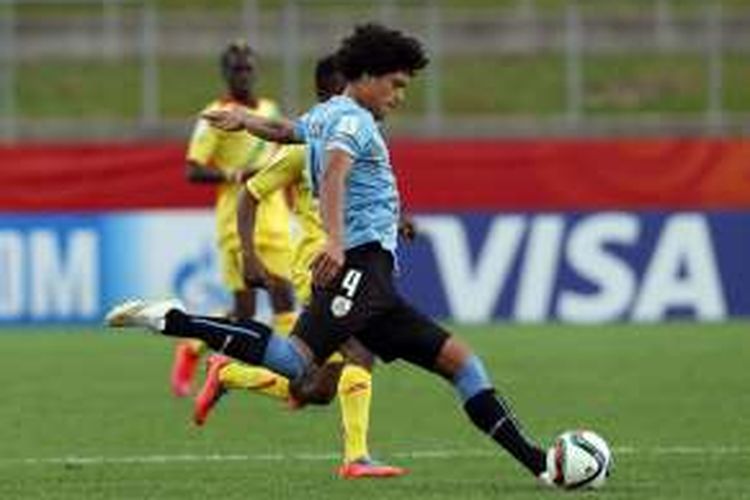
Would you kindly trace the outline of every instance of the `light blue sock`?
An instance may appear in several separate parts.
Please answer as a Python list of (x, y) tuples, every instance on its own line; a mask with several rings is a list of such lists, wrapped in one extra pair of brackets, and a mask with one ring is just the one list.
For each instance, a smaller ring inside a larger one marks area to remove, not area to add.
[(262, 365), (281, 375), (293, 380), (302, 375), (306, 364), (305, 358), (301, 354), (295, 345), (289, 338), (274, 334), (270, 338), (262, 360)]
[(491, 382), (481, 361), (476, 355), (472, 355), (459, 370), (454, 377), (452, 382), (461, 399), (464, 403), (477, 394), (493, 387)]

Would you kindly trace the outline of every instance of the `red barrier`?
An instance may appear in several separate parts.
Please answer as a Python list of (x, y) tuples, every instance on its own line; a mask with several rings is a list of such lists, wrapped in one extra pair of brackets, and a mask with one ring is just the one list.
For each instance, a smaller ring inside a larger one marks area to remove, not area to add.
[(750, 207), (750, 141), (695, 139), (644, 139), (640, 140), (578, 140), (422, 142), (401, 142), (393, 154), (405, 196), (415, 207), (435, 209), (520, 209), (543, 210), (576, 209), (715, 208)]
[[(406, 204), (412, 211), (451, 210), (685, 209), (750, 208), (750, 140), (696, 139), (637, 139), (633, 140), (414, 141), (398, 140), (393, 143), (392, 153)], [(78, 145), (45, 145), (0, 147), (0, 209), (7, 211), (36, 210), (92, 210), (210, 206), (213, 197), (211, 187), (190, 185), (184, 178), (184, 145), (172, 143), (140, 144)]]
[(210, 206), (213, 199), (213, 188), (189, 184), (184, 177), (184, 146), (179, 144), (144, 143), (140, 144), (43, 145), (0, 147), (0, 209), (16, 211), (27, 210), (94, 210)]

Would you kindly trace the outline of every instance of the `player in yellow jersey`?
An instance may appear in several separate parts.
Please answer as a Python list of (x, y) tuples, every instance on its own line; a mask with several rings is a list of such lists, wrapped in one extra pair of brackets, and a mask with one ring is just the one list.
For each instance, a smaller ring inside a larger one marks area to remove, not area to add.
[[(310, 265), (326, 241), (317, 205), (306, 176), (305, 145), (285, 146), (270, 163), (248, 181), (240, 195), (238, 219), (238, 231), (243, 242), (245, 279), (251, 283), (271, 283), (278, 279), (275, 270), (265, 265), (260, 252), (256, 258), (258, 246), (257, 233), (253, 228), (260, 220), (259, 209), (268, 197), (287, 189), (291, 191), (294, 201), (293, 207), (300, 226), (300, 233), (294, 245), (291, 274), (297, 296), (303, 302), (307, 302), (311, 291)], [(337, 473), (344, 478), (393, 477), (405, 474), (405, 469), (372, 461), (369, 453), (367, 439), (372, 388), (371, 375), (374, 358), (366, 349), (356, 342), (346, 347), (347, 363), (340, 371), (340, 355), (329, 364), (328, 379), (325, 383), (336, 384), (341, 407), (344, 444), (344, 462)], [(264, 368), (241, 364), (219, 354), (209, 357), (209, 366), (205, 382), (195, 401), (194, 421), (201, 426), (222, 395), (232, 389), (253, 390), (283, 399), (289, 398), (289, 385), (286, 379)], [(343, 80), (335, 69), (333, 57), (321, 59), (316, 68), (316, 85), (321, 101), (343, 89)]]
[[(201, 117), (195, 126), (187, 152), (187, 177), (192, 182), (217, 184), (216, 213), (216, 226), (223, 283), (232, 293), (234, 302), (230, 319), (251, 319), (255, 314), (255, 290), (248, 288), (245, 284), (241, 267), (241, 246), (236, 226), (237, 196), (244, 182), (272, 157), (278, 148), (276, 144), (264, 141), (244, 131), (228, 132), (212, 127)], [(294, 304), (289, 276), (291, 249), (289, 212), (283, 192), (279, 191), (266, 198), (259, 208), (255, 236), (262, 261), (278, 277), (267, 285), (274, 314), (275, 327), (282, 331), (290, 331), (295, 319)], [(221, 70), (227, 92), (226, 96), (209, 104), (202, 112), (239, 107), (259, 117), (272, 118), (281, 116), (275, 101), (257, 97), (255, 93), (256, 57), (250, 46), (242, 41), (234, 41), (221, 54)], [(176, 347), (171, 378), (172, 389), (175, 395), (184, 396), (188, 394), (204, 346), (198, 341), (181, 341)]]

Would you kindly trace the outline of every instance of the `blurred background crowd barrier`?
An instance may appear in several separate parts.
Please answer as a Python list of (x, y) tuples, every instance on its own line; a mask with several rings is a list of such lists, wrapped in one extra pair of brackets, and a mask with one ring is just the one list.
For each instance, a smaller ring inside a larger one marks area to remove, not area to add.
[(432, 63), (424, 76), (416, 81), (409, 104), (392, 125), (397, 134), (417, 136), (585, 136), (649, 134), (666, 135), (720, 135), (745, 133), (750, 122), (750, 0), (464, 0), (384, 0), (374, 1), (310, 0), (180, 0), (0, 0), (0, 137), (6, 140), (46, 138), (105, 138), (184, 137), (190, 116), (220, 91), (216, 55), (229, 38), (246, 37), (257, 49), (261, 58), (261, 87), (265, 94), (279, 99), (288, 113), (299, 113), (312, 101), (311, 72), (314, 59), (330, 51), (354, 24), (372, 19), (417, 33), (429, 47)]

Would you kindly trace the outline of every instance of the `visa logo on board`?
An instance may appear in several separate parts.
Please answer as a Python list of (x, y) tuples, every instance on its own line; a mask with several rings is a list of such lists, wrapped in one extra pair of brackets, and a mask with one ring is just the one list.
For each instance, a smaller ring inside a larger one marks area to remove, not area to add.
[[(646, 218), (632, 213), (606, 212), (573, 216), (561, 214), (518, 215), (495, 215), (482, 228), (480, 238), (470, 239), (471, 218), (452, 215), (431, 215), (417, 218), (419, 232), (427, 238), (448, 308), (446, 316), (460, 322), (484, 322), (500, 318), (523, 322), (560, 321), (590, 323), (614, 321), (654, 322), (666, 319), (671, 311), (678, 309), (695, 319), (710, 321), (726, 319), (727, 306), (709, 225), (704, 214), (680, 213), (667, 215), (657, 223), (646, 224)], [(500, 300), (505, 304), (498, 314)]]

